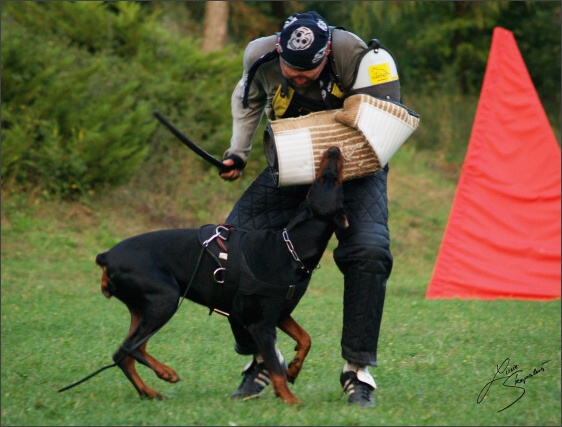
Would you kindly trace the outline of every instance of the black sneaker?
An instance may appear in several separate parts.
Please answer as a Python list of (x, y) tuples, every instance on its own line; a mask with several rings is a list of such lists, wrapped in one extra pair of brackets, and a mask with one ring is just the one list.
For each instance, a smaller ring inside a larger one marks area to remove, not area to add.
[[(240, 399), (245, 400), (257, 397), (259, 397), (263, 391), (271, 382), (269, 375), (269, 371), (266, 369), (264, 361), (258, 363), (254, 357), (244, 369), (242, 373), (244, 377), (240, 386), (231, 396), (232, 399)], [(278, 351), (278, 357), (284, 371), (287, 371), (287, 365), (282, 355)]]
[(348, 371), (340, 375), (340, 382), (344, 390), (342, 391), (348, 394), (348, 404), (357, 404), (363, 407), (375, 407), (375, 401), (373, 395), (374, 387), (358, 379), (355, 371)]
[(249, 366), (241, 373), (244, 377), (240, 386), (231, 396), (232, 399), (240, 399), (245, 400), (258, 397), (270, 383), (269, 373), (263, 362), (258, 363), (254, 358)]

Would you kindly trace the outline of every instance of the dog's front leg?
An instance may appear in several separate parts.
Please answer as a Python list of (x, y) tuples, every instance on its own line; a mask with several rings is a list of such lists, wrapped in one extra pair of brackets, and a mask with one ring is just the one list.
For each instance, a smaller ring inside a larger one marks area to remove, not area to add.
[(290, 316), (280, 322), (278, 326), (281, 330), (296, 341), (295, 351), (297, 351), (293, 359), (289, 364), (286, 374), (287, 381), (294, 383), (302, 368), (305, 359), (311, 347), (311, 339), (309, 334)]
[(277, 356), (275, 349), (276, 328), (273, 323), (264, 324), (266, 323), (259, 322), (259, 323), (247, 326), (252, 335), (264, 360), (265, 365), (268, 371), (275, 395), (281, 398), (285, 403), (294, 404), (301, 404), (300, 400), (294, 396), (287, 386), (287, 382), (284, 370)]
[(293, 394), (288, 388), (286, 379), (284, 375), (275, 374), (270, 371), (270, 378), (274, 389), (275, 395), (281, 398), (285, 403), (292, 404), (301, 404), (302, 402), (297, 398)]

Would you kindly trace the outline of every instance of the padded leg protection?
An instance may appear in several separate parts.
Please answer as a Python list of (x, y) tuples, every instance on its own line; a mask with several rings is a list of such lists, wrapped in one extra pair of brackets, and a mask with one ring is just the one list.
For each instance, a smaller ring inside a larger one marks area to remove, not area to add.
[(335, 254), (336, 262), (344, 274), (344, 300), (342, 340), (342, 355), (345, 360), (354, 364), (377, 366), (376, 355), (386, 290), (386, 283), (392, 269), (393, 259), (388, 247), (384, 242), (389, 240), (382, 239), (381, 246), (363, 245), (348, 247), (343, 251)]
[(375, 175), (360, 179), (344, 182), (345, 207), (349, 217), (350, 227), (342, 231), (336, 231), (339, 243), (334, 253), (334, 259), (344, 275), (344, 309), (342, 339), (342, 355), (345, 360), (354, 364), (376, 366), (377, 347), (384, 303), (387, 280), (392, 270), (393, 260), (390, 250), (390, 237), (388, 227), (388, 216), (386, 186), (388, 166)]
[(377, 348), (385, 296), (387, 274), (367, 271), (354, 267), (349, 269), (345, 277), (343, 326), (341, 345), (342, 345), (342, 357), (349, 362), (361, 365), (377, 366)]

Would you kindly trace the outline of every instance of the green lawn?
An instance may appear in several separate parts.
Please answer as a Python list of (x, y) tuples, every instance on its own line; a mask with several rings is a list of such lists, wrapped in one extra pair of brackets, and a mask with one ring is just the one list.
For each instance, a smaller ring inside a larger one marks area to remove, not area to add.
[[(307, 292), (293, 315), (311, 334), (314, 344), (302, 372), (292, 389), (305, 405), (288, 408), (269, 389), (259, 399), (243, 402), (228, 399), (241, 380), (240, 371), (248, 359), (235, 354), (228, 320), (186, 300), (172, 320), (150, 341), (149, 350), (156, 358), (176, 369), (182, 380), (176, 384), (163, 383), (149, 370), (140, 366), (139, 371), (147, 383), (169, 397), (163, 401), (143, 401), (118, 368), (113, 368), (62, 394), (57, 390), (112, 362), (111, 357), (129, 329), (129, 315), (124, 305), (115, 299), (105, 300), (99, 289), (101, 271), (94, 263), (95, 255), (144, 225), (138, 218), (131, 218), (119, 211), (110, 211), (99, 200), (86, 207), (76, 204), (62, 206), (23, 198), (4, 201), (2, 219), (1, 425), (561, 425), (560, 382), (560, 302), (448, 300), (425, 300), (425, 295), (454, 191), (454, 183), (445, 183), (418, 165), (403, 172), (413, 153), (399, 155), (390, 192), (395, 268), (389, 281), (379, 349), (379, 367), (370, 369), (378, 384), (376, 409), (348, 408), (339, 383), (339, 373), (343, 364), (339, 346), (342, 321), (342, 279), (328, 251)], [(507, 358), (521, 379), (536, 371), (515, 389), (497, 381), (492, 384), (485, 398), (478, 404), (478, 396)], [(291, 357), (294, 343), (280, 332), (279, 346), (287, 359)], [(423, 198), (414, 196), (427, 187)]]

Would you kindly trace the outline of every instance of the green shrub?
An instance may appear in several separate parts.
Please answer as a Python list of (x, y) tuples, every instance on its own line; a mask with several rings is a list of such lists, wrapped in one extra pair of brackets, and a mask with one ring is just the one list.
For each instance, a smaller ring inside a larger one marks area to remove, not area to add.
[(230, 94), (240, 74), (241, 57), (225, 51), (207, 55), (200, 52), (198, 40), (167, 31), (157, 20), (158, 13), (134, 3), (67, 2), (10, 2), (5, 6), (2, 30), (3, 47), (2, 52), (3, 75), (2, 82), (2, 172), (4, 189), (19, 190), (35, 190), (47, 195), (66, 198), (76, 197), (97, 189), (122, 183), (136, 173), (142, 173), (142, 163), (148, 156), (164, 161), (168, 151), (164, 146), (178, 143), (170, 133), (156, 132), (158, 123), (150, 112), (158, 108), (195, 140), (205, 141), (205, 148), (220, 156), (228, 145), (230, 132)]
[[(107, 55), (93, 54), (68, 42), (66, 37), (21, 25), (9, 19), (7, 25), (3, 26), (3, 47), (2, 52), (3, 74), (2, 84), (3, 134), (2, 146), (3, 154), (2, 173), (5, 180), (27, 188), (39, 188), (48, 193), (67, 197), (87, 191), (100, 185), (118, 183), (133, 171), (147, 152), (147, 136), (154, 130), (155, 124), (150, 120), (148, 104), (136, 97), (141, 83), (134, 71), (134, 67)], [(27, 7), (31, 16), (36, 10), (33, 4)]]

